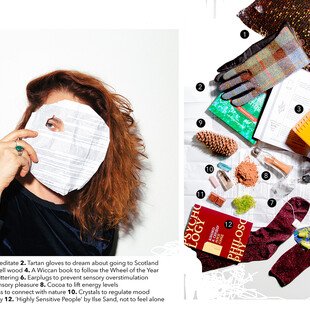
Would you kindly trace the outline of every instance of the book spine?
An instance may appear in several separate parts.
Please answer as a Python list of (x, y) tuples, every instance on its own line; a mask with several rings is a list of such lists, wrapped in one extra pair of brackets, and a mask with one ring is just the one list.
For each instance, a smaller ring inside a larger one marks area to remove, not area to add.
[(203, 221), (199, 218), (199, 214), (201, 207), (202, 206), (197, 205), (196, 204), (192, 210), (185, 232), (184, 237), (184, 244), (191, 247), (195, 248), (199, 245), (202, 231), (204, 227), (205, 221)]

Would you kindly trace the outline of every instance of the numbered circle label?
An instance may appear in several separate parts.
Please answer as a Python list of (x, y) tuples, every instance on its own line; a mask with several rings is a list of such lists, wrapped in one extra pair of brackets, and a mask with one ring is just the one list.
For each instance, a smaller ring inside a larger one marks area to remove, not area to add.
[(269, 180), (271, 176), (270, 172), (266, 171), (264, 171), (261, 175), (262, 179), (265, 180)]
[(196, 193), (197, 198), (202, 199), (205, 197), (205, 192), (202, 190), (198, 190)]
[(241, 38), (246, 39), (249, 37), (249, 32), (246, 30), (242, 30), (240, 33)]
[(205, 172), (209, 174), (213, 173), (214, 171), (214, 166), (209, 164), (209, 166), (208, 164), (205, 168)]
[(204, 119), (198, 119), (196, 123), (196, 125), (200, 128), (204, 127), (206, 123)]
[(233, 222), (230, 220), (228, 220), (224, 222), (224, 224), (225, 228), (230, 229), (233, 227)]
[(196, 86), (196, 90), (200, 92), (204, 91), (205, 87), (205, 85), (204, 84), (200, 82), (201, 83), (197, 83)]
[(297, 114), (301, 114), (304, 110), (304, 109), (302, 105), (296, 105), (294, 109)]
[(275, 199), (272, 198), (267, 201), (268, 206), (272, 208), (276, 206), (277, 203)]

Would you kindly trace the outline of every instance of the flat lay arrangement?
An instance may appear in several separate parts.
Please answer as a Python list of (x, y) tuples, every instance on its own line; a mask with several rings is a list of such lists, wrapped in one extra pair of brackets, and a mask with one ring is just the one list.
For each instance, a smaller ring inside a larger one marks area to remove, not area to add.
[[(310, 223), (307, 216), (309, 211), (310, 153), (310, 116), (309, 29), (310, 14), (308, 1), (289, 0), (284, 2), (276, 0), (257, 0), (247, 8), (239, 12), (238, 16), (248, 27), (265, 37), (251, 45), (245, 52), (220, 67), (214, 79), (217, 89), (216, 97), (204, 110), (207, 116), (212, 118), (212, 122), (207, 122), (197, 130), (190, 145), (198, 151), (186, 151), (197, 161), (204, 162), (206, 187), (197, 189), (196, 196), (200, 201), (191, 211), (185, 227), (184, 244), (195, 250), (205, 272), (241, 263), (267, 260), (273, 256), (281, 245), (291, 237), (295, 239), (296, 244), (282, 255), (270, 268), (269, 275), (275, 278), (281, 287), (288, 285), (310, 266)], [(242, 238), (247, 225), (253, 227), (248, 238)], [(187, 168), (186, 178), (200, 174)], [(218, 215), (202, 210), (209, 208), (217, 211)], [(232, 239), (228, 238), (234, 230), (235, 234)], [(196, 235), (190, 234), (191, 230), (195, 231)], [(188, 161), (191, 156), (186, 153)]]

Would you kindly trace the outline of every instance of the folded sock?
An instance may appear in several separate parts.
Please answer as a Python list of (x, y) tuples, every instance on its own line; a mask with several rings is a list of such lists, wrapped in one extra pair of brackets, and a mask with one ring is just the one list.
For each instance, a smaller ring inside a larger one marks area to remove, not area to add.
[(281, 287), (288, 285), (290, 283), (305, 270), (310, 266), (310, 251), (304, 248), (299, 244), (298, 243), (280, 257), (269, 272), (269, 275), (276, 278)]
[[(266, 227), (261, 228), (254, 232), (251, 232), (244, 255), (242, 262), (260, 261), (269, 259), (276, 251), (281, 244), (285, 241), (293, 234), (295, 227), (292, 225), (295, 219), (302, 221), (309, 209), (309, 202), (299, 197), (294, 197), (284, 204), (284, 205), (270, 224)], [(199, 250), (195, 250), (197, 253), (197, 258), (202, 262), (202, 270), (203, 272), (225, 267), (236, 264), (236, 262), (231, 260), (210, 254)]]

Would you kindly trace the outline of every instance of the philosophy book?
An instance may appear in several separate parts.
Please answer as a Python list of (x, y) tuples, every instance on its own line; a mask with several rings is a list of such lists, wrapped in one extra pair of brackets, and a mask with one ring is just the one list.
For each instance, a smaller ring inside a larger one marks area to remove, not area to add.
[(196, 204), (192, 210), (184, 234), (184, 245), (207, 252), (211, 254), (223, 257), (234, 261), (241, 262), (244, 254), (250, 233), (253, 224), (243, 219), (222, 213)]

